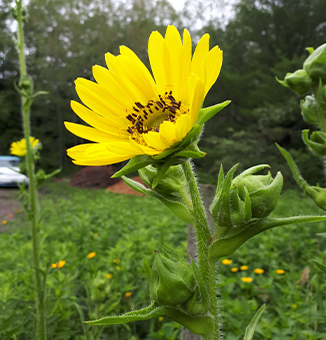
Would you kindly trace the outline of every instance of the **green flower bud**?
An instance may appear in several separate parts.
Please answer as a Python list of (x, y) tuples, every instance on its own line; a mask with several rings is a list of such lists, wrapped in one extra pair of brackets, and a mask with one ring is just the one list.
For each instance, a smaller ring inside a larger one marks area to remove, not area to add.
[(326, 80), (326, 43), (317, 48), (306, 60), (303, 65), (305, 70), (309, 73), (310, 77), (317, 79), (322, 78), (320, 79)]
[(251, 204), (252, 218), (263, 218), (268, 216), (275, 208), (283, 186), (283, 177), (280, 172), (276, 176), (274, 180), (270, 172), (266, 175), (251, 175), (262, 168), (252, 167), (244, 172), (238, 176), (233, 180), (233, 185), (238, 188), (239, 196), (244, 202), (248, 191)]
[(316, 102), (314, 96), (311, 96), (309, 95), (305, 97), (305, 100), (302, 100), (300, 101), (301, 111), (302, 116), (305, 121), (310, 124), (318, 124), (318, 120)]
[(316, 205), (320, 208), (324, 210), (326, 210), (326, 190), (325, 188), (321, 188), (317, 186), (306, 186), (304, 189), (305, 193), (313, 199)]
[(150, 288), (151, 298), (157, 305), (170, 306), (175, 306), (180, 305), (187, 301), (194, 293), (197, 285), (193, 271), (190, 265), (186, 261), (180, 257), (170, 256), (163, 250), (160, 252), (156, 252), (151, 274)]
[(311, 89), (312, 85), (312, 80), (309, 74), (304, 70), (300, 69), (301, 70), (298, 70), (293, 73), (287, 73), (283, 82), (277, 79), (280, 84), (291, 89), (295, 92), (300, 95), (304, 95), (306, 93)]
[(310, 140), (308, 136), (309, 130), (303, 130), (302, 133), (302, 137), (306, 145), (316, 154), (320, 156), (326, 156), (326, 133), (321, 131), (316, 131), (311, 134), (310, 138)]

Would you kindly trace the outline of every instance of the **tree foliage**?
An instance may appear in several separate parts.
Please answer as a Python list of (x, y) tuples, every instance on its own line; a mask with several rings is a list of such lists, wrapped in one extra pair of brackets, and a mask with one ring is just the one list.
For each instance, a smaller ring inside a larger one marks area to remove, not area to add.
[[(205, 31), (211, 35), (211, 46), (218, 44), (224, 52), (224, 61), (220, 77), (211, 90), (205, 102), (206, 106), (228, 99), (232, 99), (232, 104), (211, 121), (206, 128), (201, 146), (208, 151), (208, 157), (198, 165), (204, 182), (216, 178), (221, 161), (227, 169), (240, 160), (243, 168), (259, 163), (269, 163), (277, 170), (284, 170), (285, 178), (288, 171), (273, 142), (278, 142), (299, 157), (298, 164), (304, 171), (306, 161), (317, 168), (322, 164), (305, 152), (299, 132), (306, 126), (301, 118), (298, 97), (275, 82), (275, 75), (282, 79), (287, 71), (299, 69), (307, 55), (305, 47), (316, 47), (326, 41), (326, 25), (323, 0), (238, 0), (234, 10), (234, 17), (226, 24), (220, 21), (221, 16), (205, 21), (205, 15), (201, 16), (202, 29), (190, 26), (191, 33), (198, 36)], [(130, 0), (126, 2), (110, 0), (31, 0), (28, 4), (28, 20), (25, 25), (28, 70), (35, 82), (36, 90), (48, 90), (50, 94), (35, 100), (32, 109), (32, 133), (43, 143), (42, 168), (56, 168), (60, 166), (71, 169), (71, 162), (65, 154), (66, 148), (84, 142), (64, 129), (63, 120), (74, 121), (78, 119), (70, 108), (70, 99), (77, 99), (73, 81), (78, 77), (92, 79), (91, 66), (97, 64), (104, 65), (104, 54), (109, 51), (115, 54), (119, 53), (119, 45), (127, 45), (149, 66), (147, 54), (147, 40), (153, 29), (164, 33), (166, 25), (173, 24), (182, 30), (184, 24), (189, 25), (193, 13), (193, 21), (197, 22), (204, 9), (211, 9), (212, 1), (188, 1), (182, 13), (177, 13), (168, 0)], [(18, 80), (17, 56), (9, 10), (10, 0), (1, 0), (0, 5), (0, 80), (0, 154), (8, 154), (10, 142), (21, 138), (21, 119), (19, 113), (19, 99), (14, 90), (13, 82)], [(310, 174), (304, 174), (307, 179), (319, 181)]]

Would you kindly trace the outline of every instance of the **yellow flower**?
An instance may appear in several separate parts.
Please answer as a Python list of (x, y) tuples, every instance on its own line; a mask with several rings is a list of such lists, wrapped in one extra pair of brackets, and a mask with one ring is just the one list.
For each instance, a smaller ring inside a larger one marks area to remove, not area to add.
[(254, 272), (257, 274), (263, 274), (264, 272), (264, 270), (259, 268), (255, 268), (257, 269), (254, 269)]
[(57, 267), (57, 263), (52, 263), (51, 266), (52, 268), (56, 268)]
[(110, 274), (106, 274), (106, 278), (111, 279), (112, 277), (112, 275)]
[(87, 257), (90, 259), (94, 258), (96, 254), (95, 252), (90, 252), (92, 253), (89, 253)]
[(118, 259), (119, 260), (115, 259), (112, 261), (117, 264), (120, 263), (120, 260)]
[(116, 268), (119, 272), (120, 268), (118, 265)]
[(129, 292), (125, 293), (126, 298), (130, 298), (132, 294), (132, 292)]
[(22, 211), (18, 209), (17, 208), (16, 213), (20, 213)]
[(10, 212), (8, 215), (8, 218), (12, 218), (13, 216)]
[(163, 317), (160, 317), (158, 318), (161, 323), (163, 321)]
[(94, 237), (98, 237), (98, 233), (94, 233)]
[(242, 277), (241, 280), (242, 281), (246, 283), (249, 283), (253, 281), (254, 280), (250, 277)]
[(223, 259), (222, 262), (222, 264), (227, 265), (231, 264), (232, 262), (232, 260), (227, 259)]
[[(19, 141), (11, 143), (10, 150), (11, 154), (21, 157), (25, 156), (26, 152), (26, 141), (24, 138)], [(39, 144), (39, 140), (33, 137), (30, 137), (30, 143), (33, 149)]]
[(8, 223), (8, 221), (4, 220), (2, 222), (3, 226), (4, 225)]
[(63, 267), (65, 265), (65, 261), (64, 260), (60, 260), (57, 267), (59, 269)]
[(244, 271), (248, 269), (248, 266), (244, 265), (240, 267), (240, 270)]
[(232, 268), (231, 269), (232, 272), (237, 272), (238, 270), (238, 268), (236, 267), (234, 267)]
[(155, 81), (149, 71), (132, 50), (124, 46), (120, 46), (120, 53), (117, 57), (107, 52), (105, 56), (108, 69), (97, 65), (93, 67), (93, 73), (96, 83), (79, 77), (75, 82), (77, 94), (85, 106), (74, 101), (70, 102), (74, 112), (91, 127), (68, 122), (64, 122), (66, 127), (71, 133), (96, 143), (83, 144), (68, 149), (67, 153), (76, 165), (104, 165), (116, 163), (126, 160), (138, 155), (156, 156), (184, 139), (196, 122), (203, 101), (207, 93), (218, 77), (222, 63), (222, 52), (217, 45), (209, 51), (209, 34), (204, 34), (198, 43), (193, 56), (192, 52), (191, 39), (189, 32), (185, 29), (183, 33), (183, 43), (177, 28), (168, 25), (164, 39), (156, 30), (149, 37), (148, 48), (149, 58)]
[(282, 269), (278, 269), (277, 271), (276, 269), (276, 273), (280, 275), (284, 274), (286, 272)]
[(296, 304), (292, 304), (292, 308), (295, 309), (297, 308), (297, 305)]

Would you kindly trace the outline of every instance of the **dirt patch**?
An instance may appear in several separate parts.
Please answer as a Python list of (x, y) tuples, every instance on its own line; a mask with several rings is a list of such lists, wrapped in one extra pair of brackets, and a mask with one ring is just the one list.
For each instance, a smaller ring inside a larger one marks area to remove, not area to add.
[(74, 187), (85, 188), (92, 188), (96, 189), (105, 188), (116, 183), (121, 180), (118, 178), (112, 179), (111, 177), (116, 171), (115, 167), (109, 166), (92, 166), (88, 167), (84, 167), (82, 168), (74, 174), (69, 184)]
[(22, 209), (17, 197), (18, 197), (19, 189), (13, 188), (0, 188), (0, 222), (2, 225), (2, 221), (8, 221), (12, 220), (15, 214)]
[[(108, 187), (107, 190), (119, 194), (136, 195), (140, 196), (144, 196), (144, 194), (139, 193), (132, 189), (128, 186), (120, 179), (118, 183), (115, 184)], [(144, 185), (144, 184), (140, 177), (138, 176), (131, 179), (133, 179), (134, 180)]]

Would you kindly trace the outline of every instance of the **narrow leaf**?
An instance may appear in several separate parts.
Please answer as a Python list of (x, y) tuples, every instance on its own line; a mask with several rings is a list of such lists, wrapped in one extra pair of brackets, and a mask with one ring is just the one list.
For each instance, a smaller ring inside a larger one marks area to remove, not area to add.
[(145, 195), (147, 195), (152, 196), (152, 192), (151, 190), (146, 188), (145, 186), (140, 183), (129, 178), (125, 176), (123, 176), (121, 177), (125, 184), (126, 184), (131, 188), (136, 191)]
[(125, 166), (120, 170), (113, 175), (112, 178), (115, 178), (123, 176), (136, 171), (139, 169), (144, 167), (150, 164), (155, 163), (155, 161), (151, 156), (145, 155), (139, 155), (130, 159), (126, 166)]
[(143, 266), (146, 276), (150, 285), (151, 282), (151, 269), (146, 259), (145, 258), (144, 256), (143, 261)]
[(251, 340), (254, 334), (255, 330), (255, 329), (260, 318), (262, 314), (265, 309), (265, 304), (263, 304), (257, 312), (251, 321), (247, 328), (245, 333), (244, 340)]
[(317, 267), (326, 273), (326, 266), (315, 260), (312, 260), (312, 262), (314, 262), (317, 266)]
[(201, 109), (200, 108), (199, 114), (197, 119), (196, 124), (203, 124), (210, 119), (216, 114), (220, 111), (225, 107), (231, 103), (231, 101), (229, 100), (223, 102), (207, 108)]

